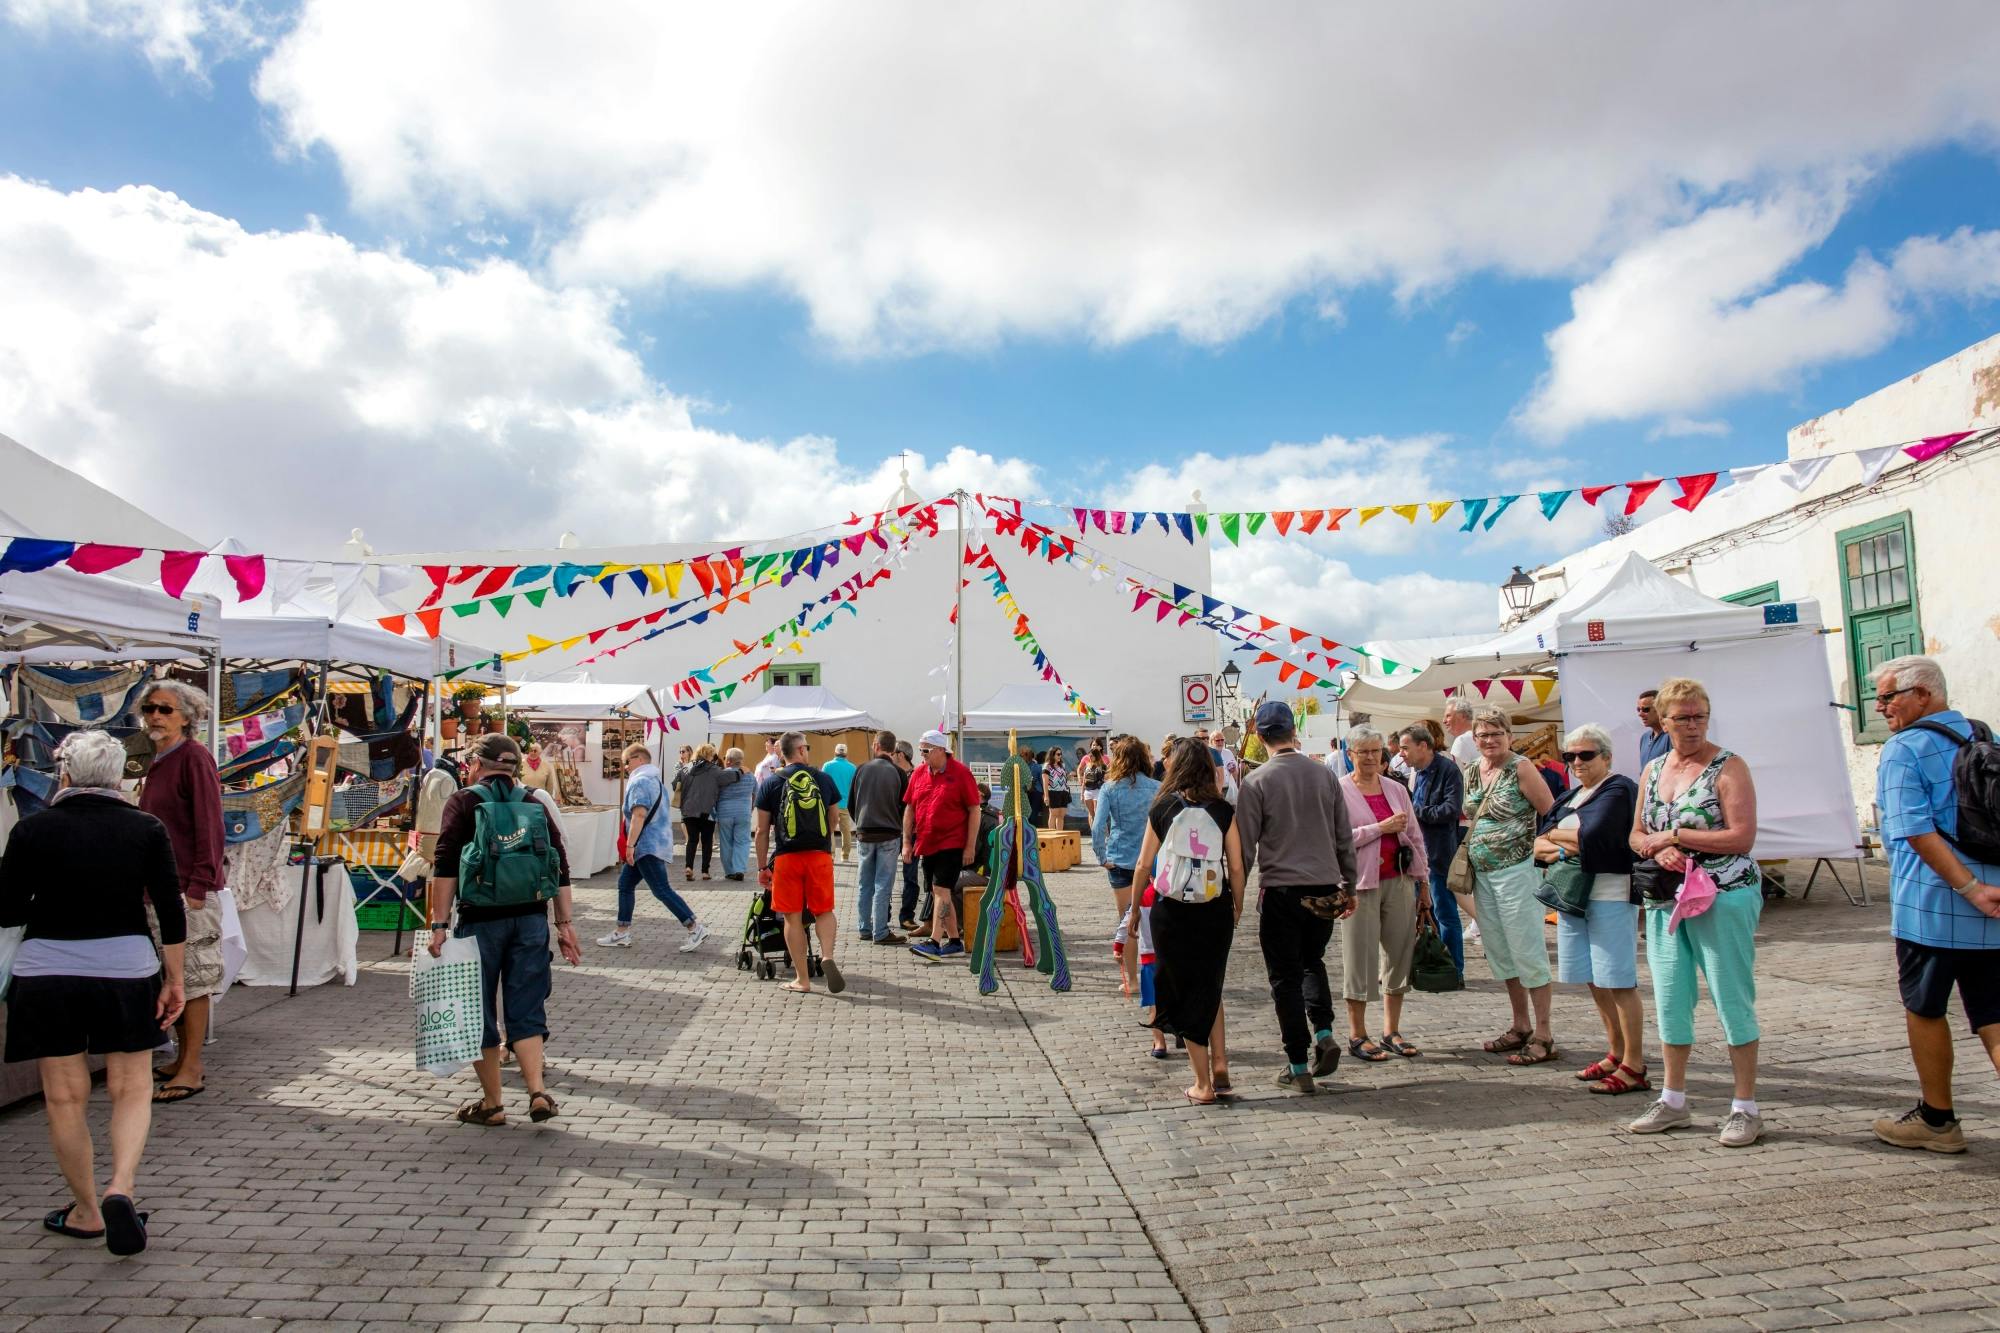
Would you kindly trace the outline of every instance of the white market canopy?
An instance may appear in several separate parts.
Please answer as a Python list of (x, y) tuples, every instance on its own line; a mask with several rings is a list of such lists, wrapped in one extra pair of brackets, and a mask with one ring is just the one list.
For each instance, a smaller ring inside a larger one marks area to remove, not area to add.
[(869, 713), (850, 706), (824, 686), (773, 686), (753, 700), (728, 712), (712, 714), (708, 726), (711, 732), (747, 734), (777, 734), (788, 731), (828, 733), (855, 730), (881, 730), (883, 725)]
[(968, 733), (1003, 733), (1013, 731), (1034, 734), (1081, 732), (1109, 732), (1112, 726), (1110, 711), (1099, 710), (1095, 720), (1076, 712), (1065, 700), (1062, 687), (1049, 683), (1006, 685), (984, 703), (967, 711), (963, 720), (963, 730)]
[(59, 568), (0, 576), (0, 648), (11, 660), (80, 661), (111, 659), (136, 660), (163, 649), (175, 656), (212, 657), (219, 651), (220, 606), (209, 598), (174, 599), (159, 590)]
[(607, 719), (627, 714), (653, 716), (653, 708), (645, 685), (551, 680), (522, 684), (503, 695), (507, 712), (532, 715), (551, 720), (588, 721)]

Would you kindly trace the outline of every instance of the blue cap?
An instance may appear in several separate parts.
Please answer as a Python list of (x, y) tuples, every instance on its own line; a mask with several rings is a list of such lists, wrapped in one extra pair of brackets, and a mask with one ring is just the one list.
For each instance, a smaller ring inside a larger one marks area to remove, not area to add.
[(1296, 730), (1295, 717), (1289, 704), (1281, 701), (1270, 701), (1260, 706), (1255, 714), (1254, 725), (1259, 734), (1287, 734)]

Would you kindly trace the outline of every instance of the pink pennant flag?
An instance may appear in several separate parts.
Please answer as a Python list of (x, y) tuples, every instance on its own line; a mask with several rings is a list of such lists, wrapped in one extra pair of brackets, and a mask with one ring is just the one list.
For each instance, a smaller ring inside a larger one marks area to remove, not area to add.
[(1499, 682), (1518, 703), (1523, 697), (1523, 681), (1516, 679), (1507, 679)]
[(160, 575), (161, 586), (168, 596), (177, 599), (181, 598), (188, 584), (198, 570), (205, 553), (198, 550), (162, 552)]
[(1160, 599), (1156, 606), (1156, 623), (1163, 622), (1166, 616), (1174, 609), (1173, 604), (1165, 599)]
[(1970, 431), (1965, 431), (1923, 438), (1919, 443), (1907, 447), (1904, 451), (1908, 456), (1918, 461), (1925, 461), (1944, 452), (1974, 433)]
[(223, 559), (226, 569), (234, 581), (238, 591), (239, 601), (249, 601), (263, 591), (266, 580), (265, 556), (260, 555), (225, 555)]
[(1490, 679), (1474, 680), (1472, 684), (1479, 692), (1482, 698), (1487, 696), (1493, 682)]
[(141, 548), (87, 543), (78, 546), (66, 562), (70, 567), (86, 574), (101, 574), (120, 567), (136, 559), (143, 553)]
[(1115, 534), (1123, 534), (1127, 531), (1129, 514), (1125, 511), (1110, 511), (1111, 531)]

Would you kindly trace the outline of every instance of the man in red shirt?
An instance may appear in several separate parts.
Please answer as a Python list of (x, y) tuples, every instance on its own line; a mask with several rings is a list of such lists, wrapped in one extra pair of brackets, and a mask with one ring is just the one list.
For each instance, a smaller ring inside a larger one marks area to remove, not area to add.
[(911, 944), (911, 951), (928, 962), (965, 954), (960, 936), (958, 879), (962, 870), (976, 859), (980, 806), (977, 784), (969, 768), (950, 754), (947, 737), (939, 730), (926, 731), (919, 743), (923, 760), (910, 779), (905, 798), (902, 859), (906, 862), (919, 861), (932, 901), (932, 938)]

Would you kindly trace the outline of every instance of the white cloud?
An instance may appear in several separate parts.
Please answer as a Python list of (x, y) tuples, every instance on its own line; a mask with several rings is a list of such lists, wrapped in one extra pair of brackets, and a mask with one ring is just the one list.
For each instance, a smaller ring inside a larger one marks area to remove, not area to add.
[(1913, 302), (1944, 297), (1983, 299), (2000, 295), (2000, 233), (1962, 230), (1946, 238), (1917, 237), (1904, 242), (1887, 265), (1864, 253), (1855, 259), (1838, 287), (1811, 280), (1780, 282), (1797, 262), (1823, 242), (1843, 212), (1844, 190), (1791, 191), (1765, 201), (1719, 207), (1633, 247), (1573, 294), (1573, 319), (1547, 335), (1551, 367), (1517, 417), (1529, 430), (1551, 439), (1592, 421), (1669, 417), (1648, 436), (1727, 433), (1727, 423), (1692, 419), (1688, 414), (1751, 392), (1781, 389), (1815, 366), (1880, 350), (1906, 327)]
[(1496, 628), (1496, 583), (1455, 579), (1417, 571), (1395, 574), (1372, 583), (1357, 576), (1348, 562), (1296, 541), (1262, 541), (1214, 552), (1213, 565), (1218, 594), (1272, 616), (1346, 642), (1491, 632)]
[(1447, 334), (1446, 341), (1449, 347), (1455, 349), (1473, 336), (1479, 331), (1479, 327), (1475, 322), (1468, 319), (1460, 319)]
[(0, 0), (0, 17), (36, 33), (76, 29), (101, 39), (136, 45), (154, 66), (201, 79), (213, 59), (244, 55), (263, 45), (262, 33), (269, 22), (259, 10), (239, 0)]
[(1652, 441), (1669, 438), (1702, 437), (1721, 437), (1729, 435), (1731, 431), (1730, 424), (1724, 420), (1705, 420), (1676, 416), (1663, 421), (1648, 429), (1647, 440)]
[[(797, 296), (821, 334), (853, 350), (972, 343), (1025, 332), (1120, 342), (1165, 331), (1199, 343), (1233, 338), (1296, 296), (1337, 312), (1342, 289), (1385, 281), (1406, 299), (1482, 269), (1533, 275), (1582, 274), (1717, 199), (1747, 192), (1774, 195), (1952, 138), (1978, 141), (2000, 123), (1991, 69), (2000, 57), (2000, 28), (1977, 0), (1931, 6), (1922, 22), (1868, 0), (1816, 5), (1632, 7), (1543, 5), (1531, 24), (1502, 7), (1435, 14), (1399, 5), (1229, 10), (1190, 3), (1090, 6), (1033, 3), (980, 11), (922, 4), (691, 6), (310, 0), (256, 79), (293, 149), (334, 155), (361, 209), (422, 224), (526, 218), (549, 240), (548, 261), (564, 280), (770, 286)], [(1766, 323), (1802, 304), (1849, 322), (1821, 336), (1834, 352), (1872, 336), (1864, 274), (1843, 294), (1782, 293)], [(1597, 408), (1562, 379), (1539, 415), (1548, 429)], [(1793, 218), (1788, 236), (1740, 237), (1761, 255), (1815, 230)]]

